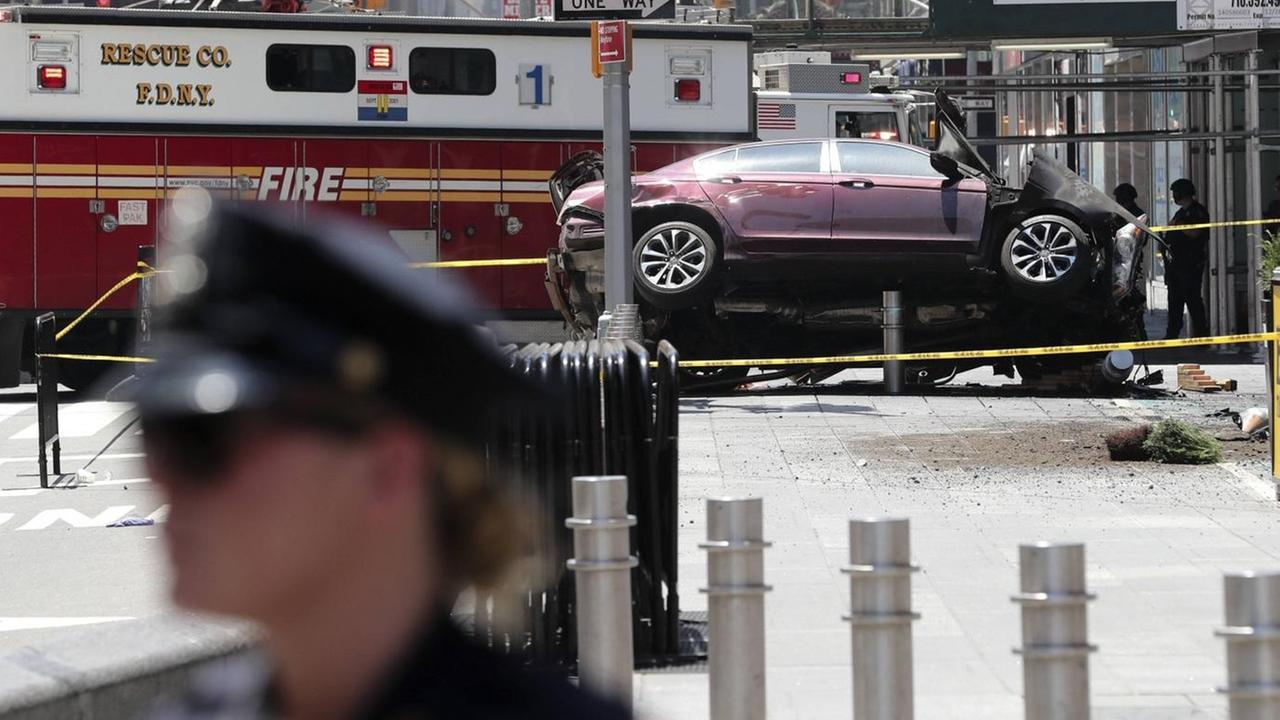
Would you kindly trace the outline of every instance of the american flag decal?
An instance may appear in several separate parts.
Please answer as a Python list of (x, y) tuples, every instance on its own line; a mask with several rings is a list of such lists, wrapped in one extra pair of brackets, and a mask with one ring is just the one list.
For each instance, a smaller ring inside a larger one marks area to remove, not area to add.
[(757, 129), (792, 130), (796, 129), (796, 108), (794, 104), (769, 103), (762, 102), (757, 105)]

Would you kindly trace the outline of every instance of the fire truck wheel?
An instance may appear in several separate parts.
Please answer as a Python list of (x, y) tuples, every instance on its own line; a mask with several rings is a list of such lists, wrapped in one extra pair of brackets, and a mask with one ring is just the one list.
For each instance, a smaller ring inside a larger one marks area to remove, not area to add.
[(1057, 301), (1078, 289), (1087, 281), (1092, 268), (1093, 250), (1087, 235), (1079, 225), (1064, 216), (1051, 214), (1042, 214), (1025, 219), (1010, 230), (1002, 246), (1000, 262), (1012, 290), (1021, 297), (1035, 301)]
[(719, 269), (719, 249), (716, 242), (708, 231), (699, 225), (684, 221), (669, 221), (657, 225), (642, 233), (633, 249), (633, 271), (636, 287), (641, 296), (658, 308), (670, 310), (692, 307), (709, 296)]

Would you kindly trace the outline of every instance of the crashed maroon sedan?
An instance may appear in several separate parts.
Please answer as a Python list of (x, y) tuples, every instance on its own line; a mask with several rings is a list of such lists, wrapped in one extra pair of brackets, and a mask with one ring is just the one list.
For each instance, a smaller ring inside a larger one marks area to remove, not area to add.
[[(881, 290), (902, 289), (911, 306), (908, 333), (912, 347), (964, 348), (1011, 341), (1025, 346), (1139, 337), (1145, 301), (1141, 294), (1142, 222), (1050, 156), (1036, 152), (1024, 188), (1011, 188), (988, 167), (963, 135), (963, 114), (940, 92), (939, 143), (934, 152), (903, 144), (873, 140), (815, 139), (754, 143), (708, 152), (634, 179), (632, 272), (637, 294), (644, 302), (647, 336), (672, 338), (689, 355), (720, 358), (743, 353), (858, 349), (859, 331), (878, 328)], [(559, 271), (551, 284), (554, 301), (578, 330), (589, 333), (603, 307), (604, 229), (599, 155), (581, 155), (571, 160), (550, 182), (561, 225)]]

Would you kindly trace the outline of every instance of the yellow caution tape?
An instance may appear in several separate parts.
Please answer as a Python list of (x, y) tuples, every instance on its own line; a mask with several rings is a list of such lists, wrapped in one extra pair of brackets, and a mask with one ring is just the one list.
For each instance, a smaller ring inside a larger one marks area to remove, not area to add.
[(959, 359), (984, 359), (1028, 356), (1078, 354), (1124, 350), (1144, 350), (1195, 346), (1258, 343), (1280, 340), (1280, 332), (1267, 332), (1172, 340), (1156, 340), (1057, 346), (939, 352), (927, 352), (784, 358), (764, 358), (705, 360), (679, 360), (679, 367), (687, 369), (729, 367), (784, 367), (818, 365), (837, 365), (899, 361), (948, 360)]
[(152, 363), (156, 362), (154, 358), (146, 357), (122, 356), (116, 356), (81, 354), (49, 353), (51, 354), (37, 354), (37, 357), (53, 359), (87, 361), (121, 362), (130, 363)]
[(1184, 225), (1171, 225), (1150, 227), (1150, 231), (1158, 233), (1168, 232), (1174, 230), (1192, 230), (1261, 225), (1272, 224), (1280, 226), (1280, 220), (1271, 219), (1255, 220), (1226, 221)]
[(140, 260), (137, 264), (138, 270), (124, 278), (99, 298), (77, 317), (55, 335), (55, 341), (60, 340), (83, 320), (114, 294), (135, 280), (155, 275), (159, 272)]
[(412, 263), (410, 267), (415, 269), (430, 268), (475, 268), (544, 265), (548, 261), (544, 258), (517, 258), (505, 259), (471, 260), (440, 261)]

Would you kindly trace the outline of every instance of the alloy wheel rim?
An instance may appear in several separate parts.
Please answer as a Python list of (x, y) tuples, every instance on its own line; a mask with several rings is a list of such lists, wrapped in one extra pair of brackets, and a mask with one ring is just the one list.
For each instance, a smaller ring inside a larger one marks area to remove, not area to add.
[(709, 252), (705, 241), (695, 233), (683, 228), (670, 228), (654, 234), (645, 240), (641, 251), (640, 268), (641, 274), (647, 283), (660, 290), (677, 290), (688, 287), (698, 281), (707, 272)]
[(1036, 283), (1051, 283), (1059, 280), (1073, 269), (1079, 257), (1079, 245), (1074, 233), (1066, 226), (1056, 221), (1040, 221), (1024, 227), (1018, 232), (1010, 250), (1012, 264), (1021, 277)]

